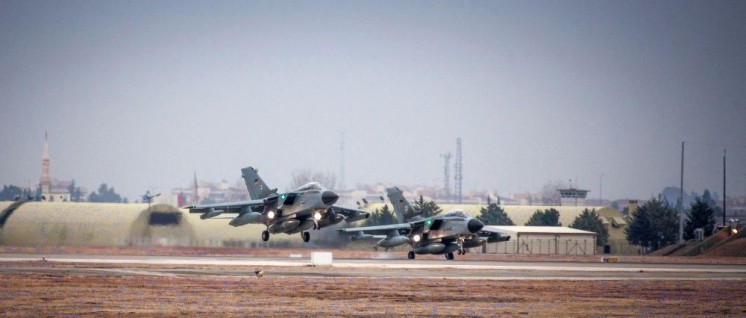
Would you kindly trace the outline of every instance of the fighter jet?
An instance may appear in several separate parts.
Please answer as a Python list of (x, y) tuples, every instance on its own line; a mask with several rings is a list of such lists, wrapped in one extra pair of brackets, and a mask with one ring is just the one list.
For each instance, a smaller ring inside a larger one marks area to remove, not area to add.
[(398, 187), (387, 188), (387, 195), (392, 203), (399, 223), (395, 224), (365, 227), (348, 228), (340, 229), (339, 232), (353, 233), (352, 240), (366, 239), (381, 239), (376, 243), (377, 247), (391, 248), (408, 243), (413, 248), (408, 253), (408, 259), (415, 259), (415, 254), (444, 254), (447, 260), (454, 260), (453, 251), (460, 255), (465, 254), (465, 249), (477, 247), (493, 242), (508, 241), (511, 237), (483, 229), (484, 224), (477, 219), (470, 217), (461, 210), (454, 210), (428, 218), (423, 218), (404, 197)]
[(317, 230), (343, 221), (352, 222), (369, 218), (369, 213), (361, 210), (340, 207), (334, 205), (339, 197), (336, 193), (325, 189), (317, 182), (312, 182), (304, 185), (293, 191), (286, 193), (278, 193), (276, 188), (270, 189), (257, 173), (257, 169), (250, 167), (241, 169), (251, 200), (249, 201), (231, 202), (188, 206), (189, 213), (201, 213), (200, 218), (204, 220), (214, 218), (222, 214), (239, 214), (232, 218), (229, 224), (235, 227), (250, 224), (264, 224), (267, 228), (262, 234), (262, 241), (268, 241), (271, 234), (282, 233), (291, 234), (300, 233), (304, 242), (308, 242), (310, 238), (309, 229)]

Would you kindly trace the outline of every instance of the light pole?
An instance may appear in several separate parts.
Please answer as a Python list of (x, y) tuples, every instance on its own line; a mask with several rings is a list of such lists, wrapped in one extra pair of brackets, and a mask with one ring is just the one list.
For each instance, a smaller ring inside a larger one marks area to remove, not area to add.
[(600, 174), (600, 178), (599, 193), (599, 205), (602, 205), (603, 200), (602, 193), (603, 185), (603, 181), (604, 173)]
[(725, 159), (726, 149), (723, 149), (723, 226), (725, 226)]
[(684, 192), (683, 188), (684, 170), (684, 148), (686, 142), (682, 141), (681, 146), (681, 156), (680, 179), (680, 192), (678, 208), (679, 222), (679, 244), (684, 243), (683, 234), (683, 221), (684, 217), (683, 213), (684, 209), (683, 206), (684, 202), (683, 198)]

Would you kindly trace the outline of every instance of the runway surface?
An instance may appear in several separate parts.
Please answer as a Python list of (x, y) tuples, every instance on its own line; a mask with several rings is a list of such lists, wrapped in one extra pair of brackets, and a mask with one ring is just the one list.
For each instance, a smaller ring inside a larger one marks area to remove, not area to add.
[(127, 256), (12, 254), (2, 254), (0, 258), (0, 273), (58, 273), (80, 275), (120, 275), (184, 276), (191, 275), (224, 276), (239, 276), (252, 275), (255, 270), (261, 269), (268, 276), (349, 277), (469, 279), (510, 280), (746, 280), (746, 266), (738, 265), (609, 263), (603, 263), (599, 257), (599, 263), (575, 262), (517, 262), (483, 261), (410, 260), (378, 258), (372, 259), (334, 259), (332, 266), (312, 266), (309, 257), (281, 257), (276, 258), (258, 257), (194, 256)]

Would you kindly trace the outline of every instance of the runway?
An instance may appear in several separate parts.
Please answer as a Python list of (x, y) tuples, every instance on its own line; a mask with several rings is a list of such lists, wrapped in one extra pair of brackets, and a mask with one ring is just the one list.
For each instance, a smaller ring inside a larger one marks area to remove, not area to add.
[(183, 256), (122, 256), (78, 255), (2, 254), (0, 258), (0, 273), (61, 273), (81, 275), (121, 275), (176, 276), (198, 275), (203, 276), (240, 276), (253, 275), (254, 270), (262, 269), (267, 277), (299, 276), (319, 277), (423, 278), (502, 280), (746, 280), (746, 267), (737, 265), (602, 263), (575, 262), (526, 262), (419, 260), (386, 259), (382, 258), (368, 259), (334, 259), (332, 266), (312, 266), (309, 257), (271, 257)]

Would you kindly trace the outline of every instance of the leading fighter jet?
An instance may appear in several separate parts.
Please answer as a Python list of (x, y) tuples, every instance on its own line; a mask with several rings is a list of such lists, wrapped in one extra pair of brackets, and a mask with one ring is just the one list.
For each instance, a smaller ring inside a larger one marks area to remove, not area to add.
[(304, 242), (308, 242), (311, 238), (308, 229), (317, 230), (343, 221), (352, 222), (368, 218), (370, 213), (360, 210), (334, 206), (339, 197), (336, 193), (325, 189), (317, 182), (312, 182), (304, 185), (293, 191), (286, 193), (278, 193), (276, 188), (270, 189), (257, 173), (257, 169), (250, 167), (242, 168), (242, 176), (245, 181), (251, 200), (247, 201), (197, 205), (187, 207), (190, 213), (201, 213), (200, 218), (204, 220), (216, 217), (225, 213), (238, 213), (236, 217), (232, 218), (229, 224), (235, 227), (250, 224), (264, 224), (267, 228), (262, 234), (262, 241), (269, 241), (270, 234), (283, 233), (290, 234), (300, 233)]
[[(409, 244), (413, 248), (408, 253), (408, 259), (414, 259), (416, 254), (444, 254), (447, 260), (454, 260), (453, 251), (460, 255), (465, 254), (465, 249), (478, 247), (488, 243), (508, 241), (511, 237), (492, 231), (483, 229), (484, 224), (477, 219), (470, 217), (460, 210), (455, 210), (424, 219), (404, 197), (398, 187), (387, 188), (387, 195), (392, 203), (399, 223), (395, 224), (365, 227), (345, 228), (338, 230), (345, 233), (353, 233), (352, 240), (380, 238), (375, 245), (379, 247), (390, 248), (405, 244)], [(372, 235), (364, 232), (382, 235)]]

